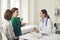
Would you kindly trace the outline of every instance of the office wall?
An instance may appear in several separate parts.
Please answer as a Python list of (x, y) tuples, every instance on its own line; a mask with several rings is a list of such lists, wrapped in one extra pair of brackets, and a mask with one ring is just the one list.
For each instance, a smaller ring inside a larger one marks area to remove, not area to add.
[(39, 21), (39, 16), (38, 7), (39, 3), (38, 5), (38, 0), (35, 0), (34, 3), (34, 24), (36, 24), (36, 25), (40, 23), (38, 23)]
[(29, 0), (28, 4), (29, 3), (28, 7), (29, 5), (28, 9), (29, 9), (28, 13), (29, 12), (28, 14), (29, 24), (33, 25), (34, 24), (38, 24), (39, 19), (38, 16), (39, 18), (38, 9), (38, 0)]
[(29, 24), (33, 25), (34, 23), (34, 1), (36, 0), (29, 0), (28, 4), (29, 3), (28, 7), (29, 5), (28, 10), (29, 10), (28, 15), (28, 17), (29, 21), (28, 19), (29, 23)]
[[(34, 11), (34, 24), (39, 24), (39, 13), (41, 9), (46, 9), (47, 10), (50, 17), (53, 23), (56, 21), (58, 23), (60, 23), (60, 16), (58, 17), (55, 17), (55, 8), (60, 8), (60, 0), (35, 0), (34, 3), (35, 1), (34, 5), (35, 3), (34, 8), (35, 6)], [(57, 18), (57, 20), (55, 19)]]
[[(1, 0), (0, 1), (0, 9), (1, 7)], [(1, 20), (1, 13), (0, 14), (0, 22)], [(1, 26), (1, 21), (0, 24)], [(1, 8), (0, 10), (1, 11)]]
[(23, 22), (28, 23), (28, 13), (29, 15), (28, 10), (28, 0), (21, 0), (20, 11), (20, 15), (23, 19)]

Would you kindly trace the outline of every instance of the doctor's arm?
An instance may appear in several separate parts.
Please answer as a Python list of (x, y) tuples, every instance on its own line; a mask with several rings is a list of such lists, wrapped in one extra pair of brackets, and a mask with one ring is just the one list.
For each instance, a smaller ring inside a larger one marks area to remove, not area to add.
[(39, 33), (39, 31), (38, 26), (35, 26), (33, 31), (37, 33)]

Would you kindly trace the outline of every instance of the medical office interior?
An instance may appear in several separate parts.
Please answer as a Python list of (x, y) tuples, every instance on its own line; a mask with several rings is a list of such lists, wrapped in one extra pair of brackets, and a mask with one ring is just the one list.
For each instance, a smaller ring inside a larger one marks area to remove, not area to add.
[[(23, 19), (22, 22), (22, 23), (26, 23), (26, 25), (22, 27), (21, 28), (22, 34), (23, 35), (19, 36), (19, 40), (60, 40), (60, 0), (0, 0), (0, 40), (8, 40), (6, 36), (2, 30), (3, 30), (2, 25), (4, 22), (4, 13), (7, 9), (11, 9), (10, 10), (14, 7), (18, 8), (19, 10), (19, 16), (17, 16)], [(39, 16), (40, 12), (41, 9), (46, 9), (48, 13), (48, 15), (49, 15), (52, 22), (54, 28), (53, 29), (54, 33), (50, 35), (46, 36), (43, 36), (39, 33), (37, 33), (33, 32), (34, 28), (39, 26), (40, 18), (40, 14)]]

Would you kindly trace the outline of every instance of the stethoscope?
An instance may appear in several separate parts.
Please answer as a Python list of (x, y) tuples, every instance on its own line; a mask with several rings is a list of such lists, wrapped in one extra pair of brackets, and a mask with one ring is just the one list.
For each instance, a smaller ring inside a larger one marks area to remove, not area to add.
[[(46, 20), (45, 26), (47, 26), (48, 17)], [(44, 26), (44, 19), (42, 19), (42, 22)]]

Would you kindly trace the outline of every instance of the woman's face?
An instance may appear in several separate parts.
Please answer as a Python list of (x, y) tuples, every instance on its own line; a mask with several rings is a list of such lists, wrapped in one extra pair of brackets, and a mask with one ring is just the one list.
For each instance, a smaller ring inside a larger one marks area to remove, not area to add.
[(41, 10), (40, 12), (40, 18), (46, 17), (45, 16), (45, 15)]
[(18, 10), (17, 9), (14, 13), (15, 16), (18, 16), (19, 14)]

